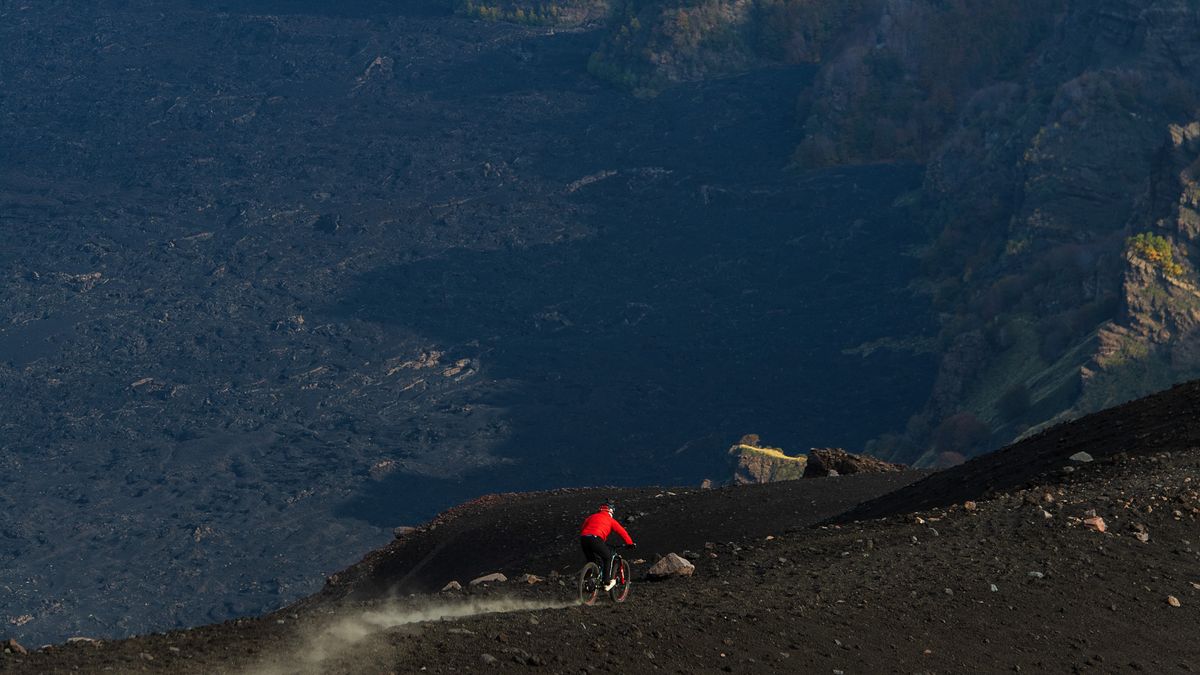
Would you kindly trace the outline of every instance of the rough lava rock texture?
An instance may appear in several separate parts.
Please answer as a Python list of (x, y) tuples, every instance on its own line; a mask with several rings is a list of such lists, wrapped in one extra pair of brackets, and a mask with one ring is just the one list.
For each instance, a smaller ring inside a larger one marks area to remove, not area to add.
[[(885, 335), (928, 333), (927, 302), (895, 296), (916, 274), (916, 261), (894, 255), (920, 238), (892, 201), (920, 181), (915, 167), (881, 166), (797, 175), (784, 170), (798, 133), (786, 115), (813, 69), (777, 69), (683, 87), (643, 101), (598, 82), (584, 70), (598, 32), (476, 20), (452, 14), (444, 2), (267, 0), (46, 2), (0, 4), (0, 400), (0, 511), (22, 515), (0, 524), (0, 621), (20, 642), (38, 644), (76, 634), (109, 638), (243, 616), (299, 599), (358, 554), (393, 537), (393, 531), (482, 493), (589, 484), (694, 483), (727, 470), (723, 441), (710, 453), (691, 441), (765, 424), (789, 440), (845, 429), (851, 445), (903, 423), (910, 406), (928, 391), (931, 356), (879, 352), (865, 360), (841, 351)], [(861, 424), (849, 403), (882, 411)], [(736, 331), (757, 336), (749, 352)]]
[(903, 471), (909, 468), (903, 465), (887, 462), (870, 456), (850, 453), (843, 449), (837, 448), (814, 448), (809, 451), (803, 478), (823, 477), (831, 475), (831, 470), (836, 475), (848, 475), (860, 473), (871, 473)]
[(653, 565), (645, 572), (649, 579), (660, 580), (677, 577), (689, 577), (693, 575), (696, 567), (688, 560), (671, 551)]

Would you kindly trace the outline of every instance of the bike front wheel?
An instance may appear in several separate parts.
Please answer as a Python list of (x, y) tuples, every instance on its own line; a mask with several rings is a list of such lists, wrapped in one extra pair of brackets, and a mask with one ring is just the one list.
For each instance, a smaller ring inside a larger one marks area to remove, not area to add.
[(613, 577), (617, 583), (609, 592), (612, 600), (618, 603), (623, 602), (629, 597), (631, 589), (631, 581), (629, 563), (623, 559), (618, 559), (613, 570)]
[(595, 563), (589, 562), (582, 568), (579, 578), (579, 598), (581, 603), (585, 605), (592, 605), (596, 602), (600, 589), (600, 567)]

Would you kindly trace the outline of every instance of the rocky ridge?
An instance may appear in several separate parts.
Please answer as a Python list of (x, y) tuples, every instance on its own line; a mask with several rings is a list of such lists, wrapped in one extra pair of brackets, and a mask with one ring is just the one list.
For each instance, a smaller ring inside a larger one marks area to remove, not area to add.
[[(832, 477), (865, 473), (882, 473), (904, 471), (910, 468), (903, 465), (886, 462), (870, 456), (850, 453), (840, 448), (811, 448), (807, 455), (791, 456), (781, 449), (764, 445), (758, 435), (749, 433), (729, 448), (728, 454), (731, 460), (733, 477), (730, 483), (734, 485), (761, 484), (805, 478)], [(706, 480), (704, 485), (710, 485), (711, 481)]]
[(809, 453), (803, 478), (811, 478), (868, 473), (884, 473), (902, 471), (909, 468), (903, 465), (886, 462), (870, 456), (853, 454), (839, 448), (812, 448)]

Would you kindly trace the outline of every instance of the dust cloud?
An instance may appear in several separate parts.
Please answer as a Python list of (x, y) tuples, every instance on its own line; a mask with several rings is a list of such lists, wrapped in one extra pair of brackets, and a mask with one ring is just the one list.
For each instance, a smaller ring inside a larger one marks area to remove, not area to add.
[(563, 609), (578, 603), (518, 600), (513, 598), (491, 598), (487, 599), (467, 599), (449, 602), (445, 601), (423, 605), (393, 602), (380, 607), (358, 612), (344, 611), (311, 628), (299, 630), (288, 646), (243, 671), (244, 675), (289, 675), (297, 673), (325, 672), (321, 665), (345, 655), (369, 637), (385, 630), (408, 625), (494, 613)]

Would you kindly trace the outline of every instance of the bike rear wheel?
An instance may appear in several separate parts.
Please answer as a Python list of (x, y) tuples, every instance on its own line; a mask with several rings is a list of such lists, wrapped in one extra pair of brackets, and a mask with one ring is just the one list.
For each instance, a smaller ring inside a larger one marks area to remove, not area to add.
[(600, 567), (595, 563), (589, 562), (582, 568), (579, 578), (579, 594), (580, 602), (585, 605), (592, 605), (596, 602), (600, 589)]
[(618, 558), (613, 567), (613, 578), (618, 582), (609, 592), (612, 600), (617, 603), (624, 602), (629, 596), (631, 589), (631, 585), (630, 570), (628, 562), (623, 559)]

